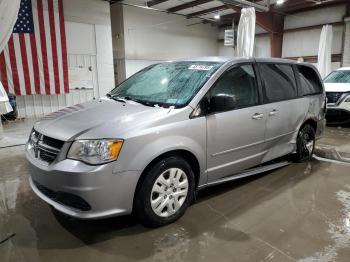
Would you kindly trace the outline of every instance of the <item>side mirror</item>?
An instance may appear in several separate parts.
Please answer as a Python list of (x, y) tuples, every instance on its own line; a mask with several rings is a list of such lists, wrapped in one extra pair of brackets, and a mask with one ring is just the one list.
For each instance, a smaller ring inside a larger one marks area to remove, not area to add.
[(220, 94), (218, 94), (210, 98), (209, 108), (211, 113), (228, 111), (231, 110), (235, 109), (236, 105), (236, 99), (234, 95)]

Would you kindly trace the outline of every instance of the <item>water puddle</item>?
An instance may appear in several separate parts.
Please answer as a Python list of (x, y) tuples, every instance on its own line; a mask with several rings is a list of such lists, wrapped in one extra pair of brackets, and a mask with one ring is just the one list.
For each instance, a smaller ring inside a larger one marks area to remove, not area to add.
[(340, 250), (348, 248), (350, 245), (350, 186), (346, 186), (346, 190), (341, 190), (336, 193), (336, 197), (343, 207), (341, 211), (342, 215), (340, 219), (336, 224), (330, 221), (327, 221), (328, 227), (328, 232), (331, 236), (331, 238), (334, 242), (333, 244), (325, 247), (323, 251), (318, 252), (313, 256), (305, 258), (298, 260), (301, 262), (310, 262), (323, 261), (321, 262), (336, 261), (337, 259), (338, 253)]

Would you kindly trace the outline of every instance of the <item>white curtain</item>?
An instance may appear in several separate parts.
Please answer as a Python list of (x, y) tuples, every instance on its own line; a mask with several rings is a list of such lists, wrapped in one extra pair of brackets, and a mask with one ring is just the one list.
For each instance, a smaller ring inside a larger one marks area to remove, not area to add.
[(0, 52), (3, 52), (2, 51), (6, 45), (12, 33), (17, 18), (20, 5), (20, 0), (0, 0)]
[(251, 8), (243, 8), (241, 11), (241, 15), (238, 27), (237, 46), (237, 56), (248, 57), (249, 57), (253, 56), (254, 47), (255, 31), (256, 17), (255, 12), (255, 8), (253, 7), (249, 7)]
[[(17, 18), (20, 5), (20, 0), (0, 0), (0, 53), (2, 52), (8, 41), (12, 33), (14, 25), (15, 25)], [(0, 81), (0, 114), (4, 114), (12, 111), (12, 108), (9, 102), (8, 97)]]
[(324, 25), (322, 29), (322, 30), (320, 38), (318, 56), (318, 69), (322, 78), (326, 77), (331, 71), (331, 64), (332, 44), (332, 40), (333, 36), (332, 27), (331, 25)]
[(0, 114), (5, 114), (12, 111), (13, 110), (9, 102), (9, 100), (5, 90), (4, 89), (2, 84), (0, 81)]

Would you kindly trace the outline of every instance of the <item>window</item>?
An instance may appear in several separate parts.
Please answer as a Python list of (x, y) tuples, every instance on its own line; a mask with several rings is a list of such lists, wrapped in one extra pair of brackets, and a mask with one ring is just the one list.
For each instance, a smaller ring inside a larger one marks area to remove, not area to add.
[(308, 95), (319, 94), (323, 92), (323, 89), (322, 84), (317, 73), (311, 68), (307, 66), (298, 65), (299, 75), (300, 80), (301, 88), (303, 95)]
[(274, 102), (291, 99), (295, 98), (297, 95), (296, 83), (293, 69), (291, 65), (277, 64), (260, 64), (260, 69), (263, 83), (264, 83), (265, 92), (265, 96), (264, 100), (268, 103)]
[(341, 70), (337, 71), (333, 71), (330, 75), (328, 75), (324, 81), (324, 83), (350, 83), (350, 70)]
[(233, 68), (224, 74), (215, 85), (210, 92), (210, 95), (213, 96), (220, 94), (224, 94), (233, 96), (236, 101), (236, 109), (238, 109), (253, 106), (258, 104), (258, 92), (256, 84), (256, 78), (253, 66), (251, 65), (244, 65)]
[(172, 62), (153, 65), (142, 70), (132, 76), (111, 91), (110, 95), (112, 96), (136, 100), (152, 105), (181, 107), (186, 105), (212, 75), (223, 63), (209, 62), (185, 62)]

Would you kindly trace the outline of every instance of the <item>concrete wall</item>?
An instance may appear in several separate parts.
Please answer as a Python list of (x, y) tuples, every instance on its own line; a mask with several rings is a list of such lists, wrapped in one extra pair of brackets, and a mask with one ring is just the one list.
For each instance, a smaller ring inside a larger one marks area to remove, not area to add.
[[(318, 29), (311, 29), (288, 32), (284, 32), (283, 47), (283, 57), (317, 56), (320, 36), (322, 27)], [(287, 16), (285, 19), (285, 30), (317, 25), (323, 25), (331, 23), (342, 22), (346, 11), (345, 5), (340, 5), (331, 7), (317, 9), (317, 10), (302, 12)], [(333, 33), (332, 54), (342, 54), (343, 42), (344, 25), (338, 25), (333, 27)], [(333, 69), (339, 68), (342, 64), (339, 62), (333, 62), (332, 65)]]
[[(217, 55), (218, 50), (217, 41), (217, 29), (210, 25), (198, 23), (199, 21), (195, 19), (186, 19), (180, 16), (127, 6), (123, 6), (125, 55), (125, 62), (126, 76), (129, 76), (139, 70), (148, 65), (156, 62), (189, 57)], [(112, 8), (112, 17), (114, 16)]]
[(345, 30), (344, 39), (343, 56), (343, 66), (350, 66), (350, 17), (347, 17), (345, 20)]
[(68, 57), (69, 67), (78, 67), (80, 66), (87, 67), (91, 66), (93, 73), (93, 84), (94, 88), (90, 90), (71, 90), (70, 94), (64, 95), (42, 95), (22, 96), (17, 98), (20, 117), (32, 117), (45, 115), (61, 108), (86, 101), (105, 94), (114, 87), (114, 74), (110, 15), (109, 3), (99, 0), (64, 0), (64, 9)]
[[(288, 57), (317, 55), (320, 36), (321, 32), (321, 28), (317, 29), (311, 29), (292, 32), (285, 32), (284, 37), (283, 52), (283, 56)], [(345, 5), (337, 6), (319, 9), (312, 11), (303, 12), (287, 16), (285, 19), (285, 30), (290, 29), (338, 22), (342, 22), (345, 14)], [(342, 52), (343, 24), (338, 26), (333, 26), (333, 35), (332, 54), (339, 54)]]

